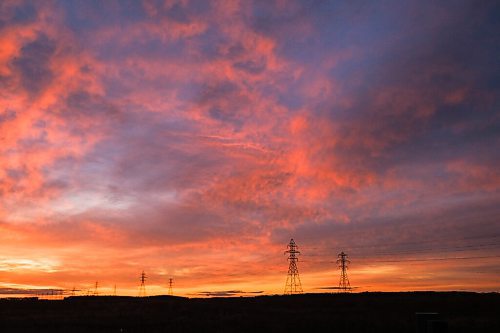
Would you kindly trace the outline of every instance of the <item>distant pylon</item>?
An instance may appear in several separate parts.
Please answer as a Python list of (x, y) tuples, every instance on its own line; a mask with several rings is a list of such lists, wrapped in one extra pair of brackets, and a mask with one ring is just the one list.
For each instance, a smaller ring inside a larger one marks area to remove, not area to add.
[(113, 296), (116, 296), (116, 283), (114, 286), (113, 292)]
[(284, 294), (295, 294), (303, 292), (299, 275), (297, 264), (298, 259), (297, 255), (301, 252), (297, 250), (298, 247), (292, 238), (287, 246), (287, 251), (283, 252), (286, 254), (289, 253), (288, 261), (289, 259), (289, 266), (286, 283), (285, 285)]
[(94, 292), (94, 296), (98, 296), (98, 281), (95, 282)]
[(169, 285), (168, 292), (167, 294), (171, 296), (173, 295), (173, 278), (169, 278)]
[(341, 270), (339, 285), (339, 291), (344, 293), (352, 291), (351, 290), (351, 288), (347, 274), (347, 269), (350, 262), (347, 258), (348, 256), (344, 252), (340, 252), (342, 253), (338, 254), (338, 258), (337, 262), (338, 266)]
[(145, 281), (147, 278), (147, 277), (144, 271), (143, 271), (140, 278), (141, 284), (139, 290), (139, 297), (145, 297), (146, 295)]

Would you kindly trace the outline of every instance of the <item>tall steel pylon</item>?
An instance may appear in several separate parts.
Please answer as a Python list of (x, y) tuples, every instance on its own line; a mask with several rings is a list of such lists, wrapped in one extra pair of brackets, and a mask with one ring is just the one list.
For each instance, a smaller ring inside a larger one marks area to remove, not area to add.
[(343, 292), (346, 293), (351, 291), (351, 288), (347, 274), (347, 269), (350, 262), (347, 258), (349, 256), (343, 252), (342, 251), (339, 255), (338, 253), (338, 258), (337, 262), (338, 266), (341, 270), (339, 285), (339, 292)]
[(169, 285), (168, 292), (167, 294), (171, 296), (173, 295), (173, 278), (169, 278)]
[(143, 270), (140, 277), (141, 285), (140, 283), (139, 293), (139, 297), (145, 297), (146, 295), (145, 280), (146, 282), (147, 277), (144, 271)]
[(289, 266), (286, 283), (285, 285), (284, 294), (295, 294), (303, 292), (297, 266), (298, 257), (296, 256), (300, 254), (300, 251), (298, 251), (298, 247), (292, 238), (287, 246), (287, 251), (284, 252), (284, 254), (289, 254), (288, 258), (289, 262)]
[(94, 296), (98, 296), (99, 292), (98, 294), (98, 281), (96, 281), (94, 287)]

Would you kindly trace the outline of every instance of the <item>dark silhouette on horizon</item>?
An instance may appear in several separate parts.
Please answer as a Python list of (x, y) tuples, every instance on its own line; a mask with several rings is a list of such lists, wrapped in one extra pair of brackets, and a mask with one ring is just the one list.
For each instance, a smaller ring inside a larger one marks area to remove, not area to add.
[(402, 293), (356, 293), (310, 294), (216, 298), (187, 298), (172, 296), (131, 297), (119, 296), (109, 296), (89, 297), (83, 296), (69, 297), (61, 301), (53, 301), (30, 299), (0, 299), (0, 331), (5, 332), (197, 332), (288, 332), (292, 331), (313, 332), (385, 332), (431, 332), (426, 329), (432, 326), (435, 332), (448, 332), (460, 333), (470, 332), (495, 333), (500, 331), (500, 318), (497, 313), (500, 306), (500, 293), (442, 292), (406, 292)]

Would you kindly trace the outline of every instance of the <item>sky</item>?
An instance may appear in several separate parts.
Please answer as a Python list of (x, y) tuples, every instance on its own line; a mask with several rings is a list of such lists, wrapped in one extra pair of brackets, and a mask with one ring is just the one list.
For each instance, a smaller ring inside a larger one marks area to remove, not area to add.
[(137, 295), (142, 271), (147, 275), (146, 288), (148, 295), (166, 294), (169, 278), (174, 278), (174, 294), (191, 297), (278, 294), (284, 290), (288, 265), (284, 250), (292, 237), (301, 250), (298, 266), (304, 292), (331, 292), (339, 283), (340, 272), (335, 262), (341, 250), (350, 255), (349, 280), (356, 291), (453, 290), (500, 291), (500, 61), (500, 5), (494, 1), (175, 1), (5, 1), (0, 1), (0, 295), (34, 295), (52, 290), (75, 290), (80, 294), (90, 293), (98, 280), (99, 293)]

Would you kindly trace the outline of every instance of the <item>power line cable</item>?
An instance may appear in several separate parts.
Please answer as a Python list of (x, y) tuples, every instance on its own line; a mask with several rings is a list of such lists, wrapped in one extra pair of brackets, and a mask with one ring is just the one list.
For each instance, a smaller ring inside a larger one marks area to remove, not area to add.
[[(414, 254), (419, 254), (431, 252), (457, 252), (474, 251), (489, 250), (500, 249), (500, 244), (491, 244), (487, 245), (469, 246), (451, 247), (431, 248), (416, 249), (398, 250), (382, 252), (378, 252), (370, 253), (370, 255), (375, 256), (388, 256), (405, 254), (409, 255)], [(355, 254), (357, 252), (351, 252)]]
[[(470, 245), (455, 247), (426, 248), (414, 249), (408, 249), (398, 250), (379, 252), (372, 252), (367, 254), (363, 252), (350, 252), (358, 258), (372, 258), (375, 256), (388, 256), (401, 255), (424, 254), (430, 252), (457, 252), (489, 250), (493, 250), (500, 249), (500, 244), (484, 244), (480, 245)], [(303, 257), (314, 257), (331, 256), (331, 253), (316, 253), (312, 254), (304, 253)]]
[(483, 259), (492, 258), (499, 258), (500, 256), (500, 255), (496, 255), (492, 256), (481, 256), (461, 257), (454, 257), (436, 258), (432, 258), (412, 259), (388, 260), (374, 260), (371, 262), (415, 262), (436, 261), (457, 260)]
[[(496, 258), (500, 258), (500, 255), (493, 255), (491, 256), (481, 256), (459, 257), (454, 257), (432, 258), (423, 258), (419, 259), (413, 258), (393, 260), (370, 260), (370, 262), (377, 263), (381, 263), (404, 262), (417, 262), (436, 261), (459, 260), (482, 259)], [(332, 261), (318, 261), (314, 263), (319, 263), (323, 264), (328, 263), (335, 263)], [(307, 260), (303, 260), (303, 262), (313, 262), (308, 260)], [(357, 258), (360, 259), (368, 259), (366, 258)]]
[[(371, 248), (386, 247), (390, 245), (409, 245), (416, 244), (416, 245), (432, 243), (438, 243), (442, 244), (444, 240), (440, 239), (433, 239), (431, 240), (426, 240), (410, 242), (404, 242), (390, 243), (384, 242), (384, 244), (358, 245), (360, 246), (344, 245), (345, 246), (337, 245), (331, 248), (336, 250), (340, 248), (350, 249), (350, 250), (354, 249), (363, 248)], [(461, 241), (475, 239), (488, 239), (499, 238), (500, 234), (495, 235), (485, 235), (473, 237), (465, 237), (458, 239), (451, 239), (448, 241)], [(307, 249), (312, 249), (316, 250), (321, 248), (318, 247), (311, 247)]]

